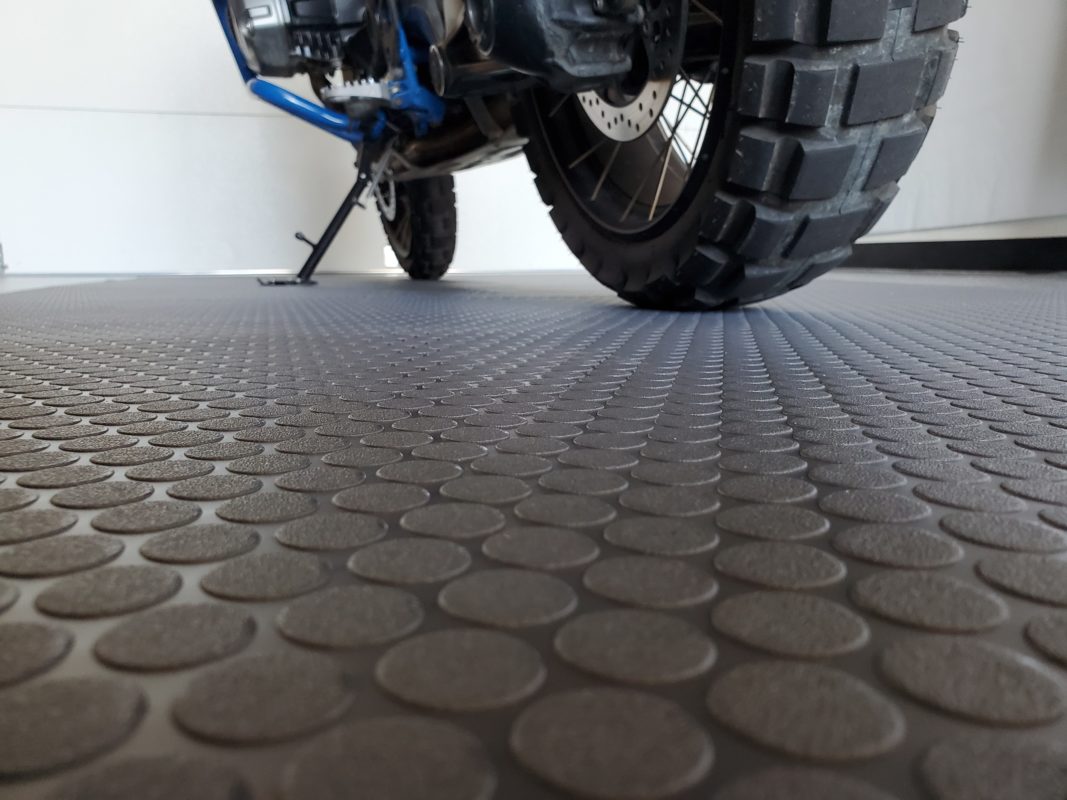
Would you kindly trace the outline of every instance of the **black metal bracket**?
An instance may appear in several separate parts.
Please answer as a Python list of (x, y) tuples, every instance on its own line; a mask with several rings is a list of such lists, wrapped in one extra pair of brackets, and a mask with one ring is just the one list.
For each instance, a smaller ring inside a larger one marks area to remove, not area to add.
[(260, 286), (304, 286), (317, 284), (312, 278), (315, 271), (333, 243), (348, 217), (356, 207), (364, 208), (361, 198), (372, 176), (362, 168), (364, 161), (361, 150), (361, 157), (357, 164), (357, 176), (356, 181), (335, 213), (318, 242), (313, 242), (301, 232), (295, 233), (295, 238), (309, 245), (313, 249), (297, 275), (291, 278), (275, 279), (258, 278)]

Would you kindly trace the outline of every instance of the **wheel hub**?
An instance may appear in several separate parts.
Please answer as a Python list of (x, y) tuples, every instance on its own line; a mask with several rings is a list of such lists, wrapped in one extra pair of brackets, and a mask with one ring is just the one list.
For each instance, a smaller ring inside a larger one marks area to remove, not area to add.
[(672, 80), (649, 80), (637, 95), (615, 103), (598, 90), (579, 93), (577, 97), (584, 113), (597, 129), (606, 137), (617, 142), (628, 142), (638, 139), (655, 126), (670, 96)]

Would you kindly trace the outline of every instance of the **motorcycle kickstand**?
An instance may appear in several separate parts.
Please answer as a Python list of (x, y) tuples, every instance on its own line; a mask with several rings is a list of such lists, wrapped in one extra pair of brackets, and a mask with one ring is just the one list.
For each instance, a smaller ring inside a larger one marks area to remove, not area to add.
[(316, 281), (312, 280), (312, 276), (354, 208), (364, 208), (361, 198), (372, 178), (371, 174), (361, 169), (362, 164), (359, 164), (357, 178), (353, 186), (334, 215), (318, 242), (312, 242), (302, 233), (296, 233), (295, 238), (311, 246), (312, 250), (296, 277), (280, 279), (272, 279), (258, 278), (260, 286), (278, 286), (315, 285)]

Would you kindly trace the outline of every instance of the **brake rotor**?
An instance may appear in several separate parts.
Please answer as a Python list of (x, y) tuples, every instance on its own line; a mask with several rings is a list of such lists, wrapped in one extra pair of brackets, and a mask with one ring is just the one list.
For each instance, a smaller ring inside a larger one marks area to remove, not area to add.
[(587, 91), (576, 95), (583, 111), (596, 128), (609, 139), (620, 142), (635, 141), (655, 126), (670, 96), (673, 81), (669, 79), (647, 81), (639, 94), (620, 103), (615, 103), (608, 99), (599, 91)]

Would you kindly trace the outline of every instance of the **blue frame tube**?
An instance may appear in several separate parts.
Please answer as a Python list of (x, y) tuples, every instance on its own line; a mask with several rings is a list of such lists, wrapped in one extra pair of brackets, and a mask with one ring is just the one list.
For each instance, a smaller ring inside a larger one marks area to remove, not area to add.
[(352, 143), (363, 142), (363, 134), (353, 127), (353, 121), (345, 115), (325, 108), (279, 86), (255, 77), (246, 84), (253, 94), (262, 100), (329, 133)]
[(259, 78), (250, 67), (237, 42), (236, 35), (229, 23), (228, 0), (213, 0), (214, 7), (241, 76), (252, 93), (262, 100), (335, 136), (354, 144), (362, 142), (364, 138), (363, 133), (356, 128), (354, 123), (348, 116), (328, 109), (277, 85)]

